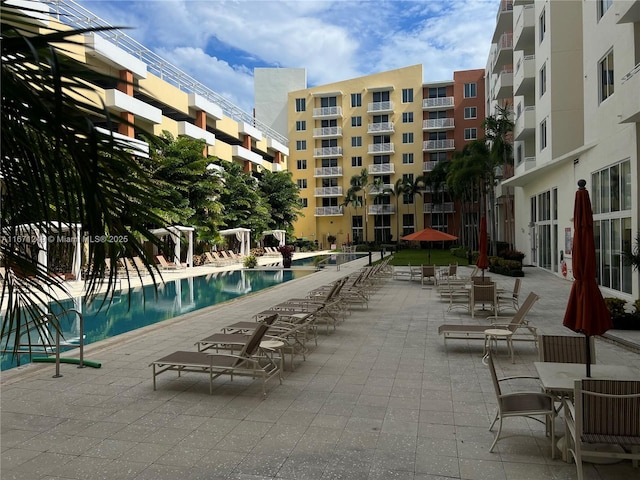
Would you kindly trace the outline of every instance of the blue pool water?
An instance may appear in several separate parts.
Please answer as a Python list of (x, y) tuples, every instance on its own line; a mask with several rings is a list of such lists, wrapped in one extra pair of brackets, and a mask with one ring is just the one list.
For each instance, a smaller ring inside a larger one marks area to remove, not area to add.
[[(80, 310), (83, 315), (84, 325), (85, 345), (166, 320), (182, 314), (220, 303), (310, 274), (312, 271), (284, 269), (275, 271), (257, 270), (240, 270), (228, 271), (170, 281), (160, 286), (156, 297), (152, 285), (116, 292), (110, 305), (101, 307), (104, 297), (98, 297), (91, 302), (82, 297), (62, 302), (63, 308)], [(65, 340), (71, 341), (79, 339), (79, 322), (76, 314), (71, 313), (62, 317), (61, 324)], [(15, 367), (19, 362), (8, 353), (2, 355), (0, 369), (4, 370)], [(20, 364), (23, 365), (29, 362), (28, 355), (21, 355)], [(54, 314), (63, 310), (59, 306), (55, 305), (50, 308)]]

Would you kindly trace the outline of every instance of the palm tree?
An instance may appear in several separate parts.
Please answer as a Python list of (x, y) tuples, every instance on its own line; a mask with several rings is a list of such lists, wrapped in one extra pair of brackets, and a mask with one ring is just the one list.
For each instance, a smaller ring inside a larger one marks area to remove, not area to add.
[[(114, 122), (127, 123), (121, 118), (113, 119), (105, 108), (90, 101), (95, 85), (112, 84), (121, 80), (91, 70), (64, 52), (73, 50), (77, 35), (101, 29), (39, 32), (27, 6), (11, 7), (6, 0), (1, 0), (0, 7), (2, 38), (1, 142), (2, 160), (0, 167), (2, 186), (0, 257), (8, 272), (2, 287), (0, 310), (5, 309), (1, 330), (2, 348), (17, 350), (22, 336), (34, 332), (42, 338), (50, 338), (46, 324), (59, 329), (58, 321), (46, 312), (47, 305), (66, 292), (63, 281), (38, 260), (37, 246), (22, 243), (25, 235), (37, 231), (43, 239), (56, 239), (60, 225), (81, 224), (84, 237), (89, 238), (85, 278), (88, 294), (93, 296), (103, 284), (106, 271), (105, 259), (110, 259), (113, 265), (119, 258), (141, 256), (154, 280), (159, 271), (146, 260), (143, 240), (160, 243), (148, 230), (163, 223), (155, 213), (163, 207), (148, 173), (136, 159), (135, 145), (115, 139), (110, 132), (96, 128), (95, 121), (111, 126)], [(107, 292), (114, 292), (116, 274), (114, 269), (108, 273), (106, 282)], [(148, 142), (155, 142), (155, 137), (149, 133)]]
[[(343, 203), (340, 206), (344, 208), (346, 207), (353, 206), (355, 210), (355, 214), (357, 215), (358, 209), (362, 204), (361, 198), (356, 191), (351, 188), (346, 192)], [(353, 227), (353, 212), (351, 218), (351, 230)], [(354, 243), (357, 243), (357, 239), (354, 235), (353, 239)]]
[[(368, 184), (368, 170), (364, 167), (359, 174), (352, 176), (350, 180), (350, 187), (345, 197), (356, 200), (356, 216), (357, 214), (357, 206), (364, 206), (365, 213), (364, 214), (364, 220), (363, 224), (364, 230), (365, 243), (368, 243), (368, 225), (366, 208), (367, 204), (366, 187)], [(358, 205), (360, 202), (359, 198), (361, 193), (363, 193), (362, 197), (363, 199), (363, 204)]]
[(399, 202), (400, 198), (404, 195), (407, 189), (407, 180), (403, 178), (398, 178), (392, 188), (385, 188), (384, 191), (385, 194), (394, 196), (396, 203), (396, 235), (397, 233), (396, 241), (399, 241), (400, 237), (400, 226), (399, 221), (400, 217), (399, 206)]
[(414, 199), (414, 213), (415, 231), (418, 231), (418, 227), (417, 202), (415, 202), (415, 197), (418, 196), (424, 199), (423, 195), (424, 189), (427, 183), (427, 176), (418, 176), (412, 181), (407, 181), (405, 194), (409, 196)]

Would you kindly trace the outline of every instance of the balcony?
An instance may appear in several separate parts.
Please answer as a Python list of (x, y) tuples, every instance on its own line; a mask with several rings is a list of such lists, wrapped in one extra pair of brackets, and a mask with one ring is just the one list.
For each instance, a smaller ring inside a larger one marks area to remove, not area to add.
[(640, 62), (628, 73), (621, 80), (619, 89), (621, 97), (625, 99), (621, 104), (620, 112), (621, 116), (620, 123), (636, 123), (640, 122), (640, 95), (637, 94), (640, 92)]
[(333, 147), (314, 148), (314, 158), (335, 157), (342, 157), (343, 153), (342, 147), (337, 146)]
[[(494, 30), (494, 38), (496, 33), (495, 32), (501, 32), (511, 28), (513, 23), (513, 0), (502, 0), (497, 13), (495, 31)], [(497, 38), (495, 38), (491, 42), (496, 42)]]
[(328, 207), (315, 207), (315, 216), (343, 216), (343, 208), (340, 206), (332, 206)]
[(342, 191), (342, 187), (338, 186), (328, 187), (315, 188), (314, 197), (339, 197), (343, 195)]
[(264, 160), (262, 156), (247, 149), (239, 145), (232, 145), (232, 158), (237, 159), (243, 161), (248, 161), (258, 165), (262, 165), (263, 160)]
[(526, 140), (535, 134), (536, 126), (536, 121), (535, 106), (526, 106), (520, 114), (516, 117), (514, 129), (514, 140), (518, 141), (522, 141)]
[(368, 104), (367, 113), (392, 113), (394, 108), (393, 102), (389, 101), (385, 101), (383, 102), (373, 102)]
[(395, 152), (393, 143), (381, 143), (377, 144), (368, 144), (368, 154), (392, 154)]
[(110, 110), (118, 112), (127, 112), (131, 113), (137, 118), (145, 120), (152, 124), (160, 124), (162, 121), (162, 110), (151, 105), (143, 101), (128, 95), (115, 89), (105, 90), (105, 104)]
[(613, 6), (617, 20), (617, 23), (633, 23), (640, 22), (640, 3), (636, 1), (615, 1)]
[(372, 164), (368, 166), (368, 173), (373, 175), (378, 174), (391, 174), (395, 173), (394, 167), (394, 163), (384, 163), (380, 164)]
[(534, 95), (535, 91), (536, 66), (535, 61), (535, 55), (523, 55), (523, 52), (517, 52), (514, 54), (515, 70), (513, 82), (513, 95), (524, 96)]
[(382, 122), (376, 123), (368, 124), (368, 128), (367, 132), (370, 134), (393, 133), (394, 131), (394, 122)]
[(513, 71), (512, 65), (503, 67), (497, 77), (496, 82), (494, 87), (494, 91), (495, 99), (502, 99), (509, 98), (513, 97), (513, 88), (514, 82)]
[(327, 118), (325, 119), (334, 118), (340, 118), (343, 116), (342, 111), (342, 107), (336, 106), (331, 107), (322, 107), (313, 109), (313, 118)]
[(200, 128), (189, 122), (182, 121), (178, 123), (178, 136), (184, 136), (189, 137), (195, 139), (203, 139), (207, 145), (211, 146), (215, 146), (215, 135), (208, 131)]
[(314, 177), (320, 178), (325, 177), (343, 177), (343, 171), (342, 167), (339, 167), (330, 167), (314, 168)]
[(393, 184), (381, 184), (378, 186), (371, 186), (369, 189), (368, 194), (371, 195), (380, 195), (384, 194), (385, 190), (392, 190), (393, 188)]
[(535, 47), (535, 26), (536, 22), (535, 9), (535, 5), (532, 4), (524, 6), (516, 20), (514, 28), (513, 38), (514, 50), (532, 51)]
[(423, 120), (423, 131), (438, 130), (449, 130), (455, 128), (454, 122), (454, 118), (443, 118), (439, 119), (433, 119)]
[(367, 211), (369, 215), (391, 215), (395, 213), (395, 209), (393, 205), (385, 204), (381, 204), (379, 205), (370, 205)]
[(513, 63), (513, 34), (509, 32), (507, 33), (503, 33), (497, 43), (497, 50), (494, 57), (492, 71), (496, 72), (500, 70), (505, 66)]
[(423, 110), (437, 110), (454, 108), (454, 97), (438, 97), (436, 98), (429, 98), (423, 99)]
[(423, 172), (430, 172), (434, 170), (440, 161), (427, 161), (423, 162)]
[(313, 138), (337, 138), (342, 137), (342, 127), (333, 127), (314, 128), (313, 133)]
[(453, 139), (445, 139), (443, 140), (429, 140), (423, 142), (423, 151), (438, 151), (451, 150), (455, 150), (455, 143)]
[(425, 203), (424, 206), (423, 213), (455, 213), (455, 206), (454, 202), (445, 202), (443, 203)]

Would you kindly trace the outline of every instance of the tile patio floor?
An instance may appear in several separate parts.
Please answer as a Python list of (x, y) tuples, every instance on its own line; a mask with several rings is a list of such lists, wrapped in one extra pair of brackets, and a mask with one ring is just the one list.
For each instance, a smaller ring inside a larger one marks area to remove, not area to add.
[[(446, 350), (436, 328), (443, 322), (473, 322), (467, 313), (449, 313), (433, 289), (422, 289), (419, 282), (388, 279), (373, 297), (367, 310), (354, 310), (333, 334), (321, 333), (319, 344), (295, 370), (285, 372), (284, 384), (268, 383), (269, 398), (262, 400), (259, 384), (248, 379), (219, 380), (213, 395), (209, 395), (207, 375), (187, 374), (179, 379), (171, 371), (158, 377), (158, 390), (153, 392), (150, 362), (178, 349), (193, 349), (194, 341), (287, 298), (304, 296), (310, 289), (356, 271), (365, 261), (361, 260), (338, 271), (330, 268), (296, 281), (88, 346), (85, 358), (103, 363), (100, 369), (62, 365), (63, 378), (53, 378), (53, 364), (30, 365), (1, 375), (1, 475), (2, 480), (119, 479), (146, 480), (181, 479), (302, 480), (325, 479), (420, 480), (453, 479), (576, 479), (575, 465), (552, 459), (542, 425), (521, 419), (505, 419), (505, 434), (519, 433), (501, 440), (495, 453), (488, 453), (494, 435), (487, 430), (494, 411), (495, 397), (487, 369), (481, 362), (482, 342), (451, 340)], [(571, 283), (537, 269), (527, 267), (521, 294), (536, 291), (541, 297), (529, 318), (541, 333), (568, 333), (561, 323)], [(532, 363), (538, 356), (532, 344), (517, 342), (515, 365), (503, 353), (496, 358), (500, 375), (535, 373)], [(640, 354), (600, 338), (596, 342), (597, 362), (632, 365), (640, 375)], [(640, 479), (640, 472), (624, 462), (606, 466), (584, 465), (587, 479)], [(514, 280), (500, 277), (499, 285), (510, 289)]]

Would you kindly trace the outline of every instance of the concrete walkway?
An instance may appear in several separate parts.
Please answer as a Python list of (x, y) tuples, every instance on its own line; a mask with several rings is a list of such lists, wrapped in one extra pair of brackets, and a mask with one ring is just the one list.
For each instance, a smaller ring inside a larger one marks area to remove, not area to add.
[[(495, 410), (495, 397), (488, 370), (481, 362), (482, 342), (451, 340), (446, 348), (436, 330), (441, 323), (484, 323), (487, 319), (447, 311), (448, 304), (441, 302), (435, 289), (422, 288), (419, 282), (388, 279), (372, 298), (368, 309), (354, 309), (332, 334), (321, 334), (318, 345), (294, 371), (286, 371), (283, 385), (270, 381), (267, 400), (261, 397), (259, 383), (248, 379), (217, 379), (214, 394), (209, 396), (207, 375), (166, 373), (158, 378), (158, 390), (153, 392), (150, 362), (176, 350), (193, 350), (195, 341), (287, 298), (304, 296), (311, 289), (357, 271), (366, 262), (362, 259), (340, 269), (326, 269), (290, 283), (87, 346), (86, 358), (103, 363), (100, 369), (62, 365), (63, 378), (52, 378), (54, 365), (32, 364), (2, 373), (1, 410), (1, 476), (3, 480), (108, 479), (160, 480), (167, 479), (309, 480), (314, 479), (488, 479), (577, 479), (575, 465), (551, 459), (548, 440), (540, 423), (515, 418), (504, 420), (507, 437), (499, 442), (495, 453), (488, 453), (494, 435), (487, 430)], [(537, 269), (527, 267), (521, 294), (533, 291), (542, 296), (529, 318), (541, 333), (571, 333), (561, 325), (571, 283)], [(533, 363), (538, 357), (532, 343), (516, 343), (515, 365), (500, 350), (497, 360), (499, 375), (535, 374)], [(631, 365), (640, 376), (640, 354), (608, 340), (596, 339), (597, 363)], [(640, 474), (628, 461), (606, 466), (584, 465), (587, 479), (631, 479)], [(496, 276), (500, 287), (512, 288), (513, 279)], [(625, 337), (629, 332), (611, 333)]]

